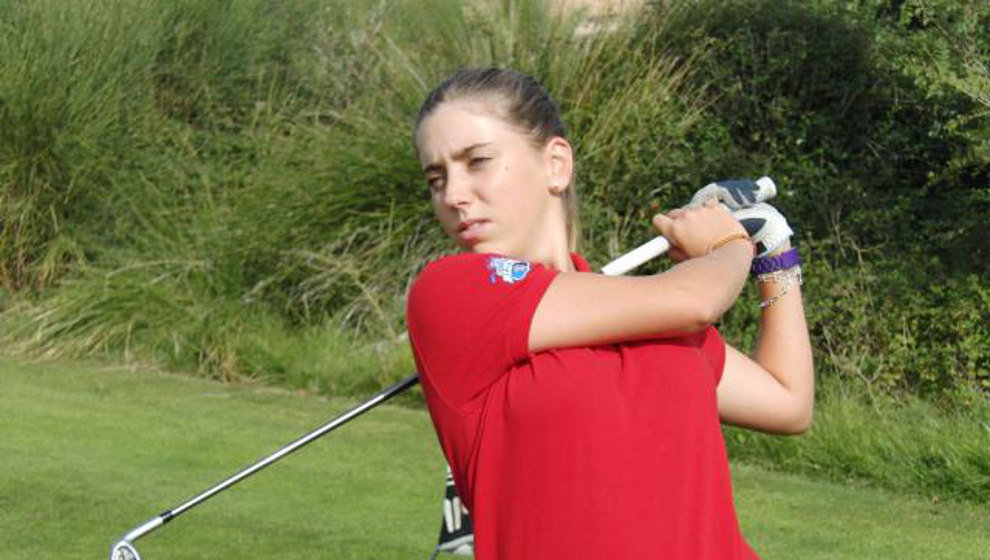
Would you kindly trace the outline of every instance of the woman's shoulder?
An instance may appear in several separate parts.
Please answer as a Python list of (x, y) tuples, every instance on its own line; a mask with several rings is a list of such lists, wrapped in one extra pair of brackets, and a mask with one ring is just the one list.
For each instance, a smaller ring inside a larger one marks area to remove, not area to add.
[(467, 253), (443, 256), (427, 263), (412, 282), (410, 293), (410, 298), (415, 298), (419, 293), (431, 291), (463, 281), (465, 277), (477, 272), (483, 265), (483, 256), (479, 254)]
[(426, 265), (412, 284), (407, 301), (407, 319), (414, 320), (418, 318), (441, 317), (446, 321), (452, 316), (474, 316), (480, 321), (496, 312), (508, 313), (514, 310), (529, 315), (554, 276), (554, 271), (541, 265), (492, 253), (464, 253), (440, 258)]
[(407, 325), (417, 364), (430, 383), (444, 393), (449, 402), (461, 406), (529, 355), (528, 336), (532, 317), (543, 293), (555, 275), (550, 268), (497, 254), (469, 253), (442, 258), (427, 265), (413, 284), (407, 302)]
[(484, 261), (486, 257), (492, 255), (479, 253), (459, 253), (441, 256), (430, 261), (424, 266), (417, 277), (417, 280), (426, 276), (444, 273), (453, 270), (468, 268), (475, 266), (479, 263)]
[(453, 283), (462, 282), (496, 284), (502, 283), (513, 284), (525, 280), (531, 271), (540, 265), (494, 253), (460, 253), (441, 257), (430, 262), (424, 267), (413, 282), (412, 291), (439, 284), (448, 287)]

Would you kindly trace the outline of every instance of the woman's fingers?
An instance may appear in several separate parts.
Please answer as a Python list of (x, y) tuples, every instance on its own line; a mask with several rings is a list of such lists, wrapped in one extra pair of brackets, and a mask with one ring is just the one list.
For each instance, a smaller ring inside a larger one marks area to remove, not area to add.
[(672, 245), (667, 254), (670, 259), (675, 262), (681, 262), (688, 259), (687, 255), (677, 247)]
[(707, 200), (700, 206), (692, 208), (677, 208), (665, 214), (661, 213), (654, 216), (652, 222), (657, 229), (678, 252), (671, 255), (675, 260), (698, 257), (708, 253), (711, 247), (719, 240), (731, 235), (745, 231), (726, 209), (715, 200)]
[(670, 240), (670, 239), (667, 235), (669, 229), (672, 223), (672, 219), (668, 214), (658, 213), (651, 219), (654, 226), (659, 232)]

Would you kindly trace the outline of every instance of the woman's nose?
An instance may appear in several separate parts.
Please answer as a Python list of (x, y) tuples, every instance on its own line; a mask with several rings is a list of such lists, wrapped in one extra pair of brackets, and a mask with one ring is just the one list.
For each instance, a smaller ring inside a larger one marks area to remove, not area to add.
[(448, 178), (444, 190), (443, 202), (448, 206), (453, 207), (459, 207), (471, 201), (472, 194), (471, 187), (468, 178), (451, 174)]

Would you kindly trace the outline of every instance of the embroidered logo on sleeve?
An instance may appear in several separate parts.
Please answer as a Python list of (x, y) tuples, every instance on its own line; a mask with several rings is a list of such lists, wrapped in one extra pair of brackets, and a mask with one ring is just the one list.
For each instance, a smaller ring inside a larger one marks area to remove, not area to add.
[(531, 266), (529, 262), (521, 261), (503, 257), (490, 257), (488, 263), (488, 268), (491, 272), (490, 279), (491, 284), (495, 284), (498, 279), (510, 284), (523, 280), (530, 273)]

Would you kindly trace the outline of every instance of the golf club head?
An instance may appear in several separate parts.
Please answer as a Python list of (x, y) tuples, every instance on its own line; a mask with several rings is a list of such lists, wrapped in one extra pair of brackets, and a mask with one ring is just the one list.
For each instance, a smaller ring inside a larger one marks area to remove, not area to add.
[(131, 543), (125, 540), (121, 540), (115, 543), (111, 549), (109, 560), (141, 560), (140, 555)]

